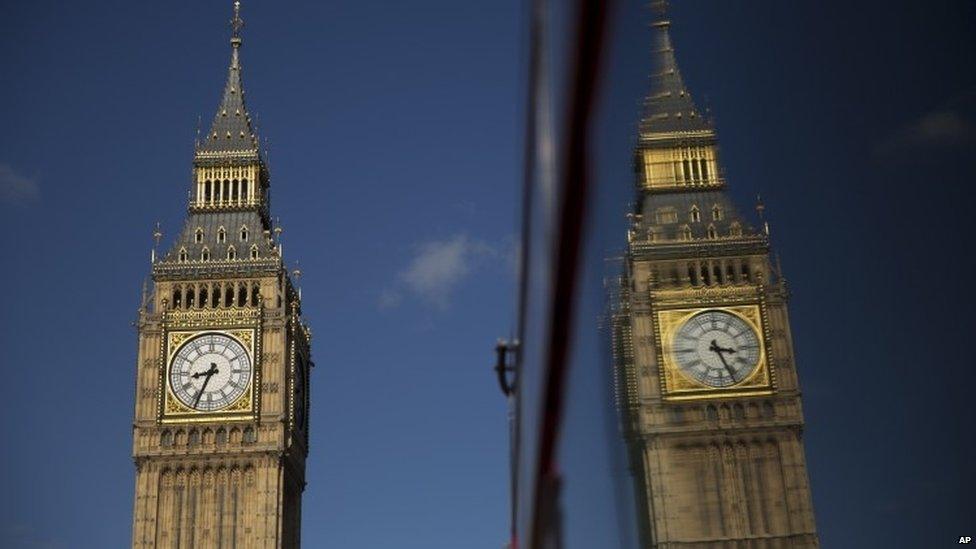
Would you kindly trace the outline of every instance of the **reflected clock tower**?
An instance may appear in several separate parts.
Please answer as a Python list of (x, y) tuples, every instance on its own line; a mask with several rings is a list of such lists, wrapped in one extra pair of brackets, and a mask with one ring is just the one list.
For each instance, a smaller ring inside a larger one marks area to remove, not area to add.
[(625, 266), (612, 323), (619, 394), (634, 475), (642, 546), (655, 548), (768, 547), (818, 547), (802, 439), (803, 417), (787, 307), (788, 293), (784, 277), (770, 257), (768, 227), (755, 227), (739, 213), (726, 192), (726, 181), (719, 162), (715, 127), (692, 100), (677, 66), (666, 19), (655, 22), (654, 68), (651, 93), (646, 98), (635, 155), (637, 199), (629, 234)]
[(240, 59), (242, 22), (235, 1), (230, 65), (222, 97), (209, 131), (196, 142), (188, 209), (184, 227), (167, 252), (153, 257), (151, 289), (147, 289), (139, 313), (133, 453), (137, 470), (132, 547), (236, 547), (271, 548), (300, 546), (301, 504), (308, 447), (307, 421), (310, 330), (302, 320), (300, 297), (286, 268), (270, 211), (270, 175), (244, 101)]

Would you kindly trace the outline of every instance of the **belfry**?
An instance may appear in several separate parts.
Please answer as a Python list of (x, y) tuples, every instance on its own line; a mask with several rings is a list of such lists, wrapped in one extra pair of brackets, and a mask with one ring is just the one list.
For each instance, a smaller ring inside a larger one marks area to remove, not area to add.
[(241, 74), (242, 21), (236, 1), (232, 20), (231, 59), (222, 96), (209, 131), (196, 144), (188, 210), (183, 228), (167, 252), (153, 256), (152, 280), (139, 311), (133, 453), (137, 465), (132, 547), (218, 547), (278, 548), (300, 546), (301, 505), (308, 448), (308, 390), (310, 361), (310, 330), (302, 320), (300, 296), (283, 260), (278, 228), (273, 225), (270, 210), (271, 178), (247, 109)]
[(642, 547), (652, 548), (818, 547), (802, 439), (803, 417), (787, 307), (788, 293), (785, 278), (771, 258), (768, 226), (755, 227), (739, 213), (728, 197), (713, 124), (696, 105), (682, 80), (662, 6), (661, 19), (654, 24), (654, 66), (635, 151), (636, 199), (612, 325), (620, 404), (634, 480)]

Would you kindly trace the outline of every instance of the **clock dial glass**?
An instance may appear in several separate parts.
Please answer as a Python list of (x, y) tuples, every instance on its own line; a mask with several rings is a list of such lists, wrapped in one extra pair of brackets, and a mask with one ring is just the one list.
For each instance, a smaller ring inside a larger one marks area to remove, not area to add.
[(733, 386), (749, 378), (759, 365), (760, 353), (760, 342), (757, 334), (748, 322), (734, 314), (718, 309), (697, 313), (684, 322), (674, 335), (672, 347), (677, 367), (687, 376), (706, 386), (719, 388)]
[(173, 393), (185, 405), (197, 411), (216, 411), (228, 407), (241, 397), (250, 383), (252, 370), (251, 359), (244, 347), (235, 339), (220, 333), (209, 333), (195, 337), (183, 345), (172, 360), (169, 379)]

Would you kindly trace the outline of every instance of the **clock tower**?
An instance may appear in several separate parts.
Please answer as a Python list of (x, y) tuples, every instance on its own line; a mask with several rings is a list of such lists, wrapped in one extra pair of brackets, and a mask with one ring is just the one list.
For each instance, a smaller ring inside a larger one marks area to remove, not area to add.
[(197, 547), (278, 548), (300, 546), (301, 504), (308, 447), (307, 421), (310, 331), (302, 319), (300, 295), (286, 269), (279, 240), (280, 230), (272, 225), (270, 210), (270, 175), (244, 101), (240, 58), (242, 21), (235, 1), (230, 66), (222, 97), (209, 131), (196, 144), (186, 219), (181, 232), (166, 253), (153, 253), (151, 290), (147, 288), (139, 314), (133, 451), (136, 473), (132, 547)]
[(611, 324), (621, 409), (633, 472), (642, 546), (650, 548), (770, 547), (818, 547), (802, 438), (803, 416), (788, 313), (786, 280), (770, 256), (769, 230), (761, 219), (758, 227), (741, 215), (728, 197), (713, 124), (696, 106), (683, 83), (669, 35), (669, 21), (655, 22), (654, 68), (651, 93), (646, 98), (635, 155), (637, 201), (629, 233), (622, 278)]

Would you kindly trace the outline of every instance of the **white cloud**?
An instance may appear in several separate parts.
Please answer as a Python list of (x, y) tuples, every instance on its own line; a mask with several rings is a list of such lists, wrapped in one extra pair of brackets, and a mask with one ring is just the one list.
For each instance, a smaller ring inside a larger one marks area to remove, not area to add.
[(449, 308), (455, 290), (480, 259), (497, 255), (495, 249), (486, 243), (469, 237), (462, 232), (448, 239), (424, 242), (416, 246), (416, 252), (407, 267), (399, 273), (394, 287), (385, 289), (379, 299), (379, 306), (384, 309), (395, 307), (400, 304), (405, 293), (413, 295), (422, 301), (441, 310)]
[(39, 197), (39, 187), (37, 182), (33, 179), (18, 174), (8, 165), (0, 163), (0, 203), (21, 206), (27, 205), (36, 201)]
[(876, 152), (882, 155), (892, 155), (923, 148), (957, 145), (968, 142), (976, 136), (976, 126), (964, 116), (958, 112), (951, 110), (941, 110), (927, 113), (899, 130), (878, 144)]

